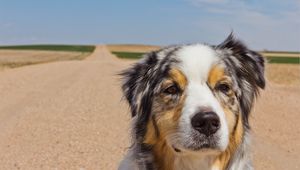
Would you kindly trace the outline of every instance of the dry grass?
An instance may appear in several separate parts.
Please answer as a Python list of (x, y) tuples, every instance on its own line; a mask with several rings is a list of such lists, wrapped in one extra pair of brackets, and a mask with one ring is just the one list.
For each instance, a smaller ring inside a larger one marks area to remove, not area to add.
[(291, 85), (300, 86), (300, 65), (282, 64), (268, 64), (266, 67), (266, 73), (268, 80), (274, 83), (282, 85)]
[(22, 66), (26, 65), (43, 63), (56, 61), (75, 60), (81, 60), (87, 57), (90, 53), (88, 52), (65, 52), (47, 51), (27, 50), (0, 50), (0, 69), (11, 68), (19, 67)]
[(275, 52), (260, 52), (263, 56), (268, 57), (270, 56), (275, 57), (300, 57), (300, 53), (296, 53), (282, 52), (277, 52), (279, 53)]

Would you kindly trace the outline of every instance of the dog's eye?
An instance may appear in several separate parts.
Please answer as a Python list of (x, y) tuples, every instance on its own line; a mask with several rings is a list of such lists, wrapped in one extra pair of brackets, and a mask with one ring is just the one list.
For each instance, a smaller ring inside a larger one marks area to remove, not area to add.
[(228, 84), (222, 83), (218, 85), (217, 88), (218, 90), (226, 94), (230, 91), (230, 86)]
[(168, 94), (172, 94), (173, 95), (179, 93), (179, 89), (176, 85), (172, 85), (170, 86), (163, 91), (164, 93)]

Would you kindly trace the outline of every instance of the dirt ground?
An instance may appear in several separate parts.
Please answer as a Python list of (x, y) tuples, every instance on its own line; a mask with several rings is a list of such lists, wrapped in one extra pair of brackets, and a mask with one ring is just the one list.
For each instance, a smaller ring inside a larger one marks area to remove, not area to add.
[(268, 79), (271, 83), (280, 84), (278, 85), (296, 86), (300, 87), (300, 65), (294, 64), (268, 64), (266, 67), (266, 75)]
[(112, 51), (123, 52), (138, 52), (142, 53), (152, 51), (157, 50), (161, 48), (160, 46), (144, 45), (118, 45), (114, 44), (116, 45), (107, 45), (108, 50)]
[[(129, 126), (130, 122), (129, 111), (125, 101), (121, 99), (120, 80), (117, 74), (135, 61), (131, 61), (118, 59), (111, 55), (105, 46), (97, 46), (95, 52), (85, 60), (79, 61), (65, 61), (33, 65), (12, 69), (8, 69), (0, 71), (0, 155), (0, 169), (58, 169), (72, 169), (76, 170), (83, 169), (101, 169), (105, 170), (116, 169), (129, 145)], [(300, 88), (296, 81), (289, 81), (278, 83), (272, 78), (258, 100), (251, 116), (253, 139), (254, 164), (257, 170), (279, 170), (286, 169), (291, 170), (300, 169), (300, 126), (298, 122), (300, 118), (299, 112), (300, 108)], [(295, 75), (292, 79), (300, 79), (300, 72), (294, 73), (299, 70), (299, 66), (292, 67), (275, 65), (268, 67), (268, 77), (277, 76), (288, 69), (291, 73), (283, 76)]]

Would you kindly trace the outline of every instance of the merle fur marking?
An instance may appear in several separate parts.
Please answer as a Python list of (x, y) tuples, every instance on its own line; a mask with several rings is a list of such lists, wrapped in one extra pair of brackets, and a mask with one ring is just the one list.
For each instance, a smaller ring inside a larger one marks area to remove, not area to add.
[(249, 128), (248, 118), (253, 104), (253, 101), (258, 93), (259, 88), (264, 89), (265, 85), (264, 72), (264, 60), (262, 56), (258, 53), (254, 51), (250, 50), (240, 41), (235, 39), (232, 32), (225, 41), (219, 45), (214, 48), (218, 49), (225, 50), (225, 64), (229, 66), (227, 67), (235, 79), (237, 81), (240, 88), (241, 94), (237, 96), (240, 104), (240, 107), (242, 111), (243, 119), (245, 127)]
[[(146, 134), (147, 126), (147, 122), (153, 121), (155, 129), (156, 135), (159, 135), (159, 130), (157, 127), (153, 113), (153, 99), (159, 92), (158, 86), (163, 80), (167, 76), (168, 72), (173, 64), (178, 62), (176, 59), (177, 51), (190, 45), (184, 45), (180, 46), (172, 46), (144, 55), (144, 59), (129, 69), (124, 71), (122, 74), (124, 81), (122, 88), (125, 96), (129, 104), (133, 121), (133, 127), (132, 131), (133, 135), (133, 146), (124, 160), (120, 167), (121, 170), (126, 169), (135, 168), (143, 170), (151, 170), (156, 168), (152, 151), (153, 146), (143, 143)], [(256, 52), (250, 50), (240, 41), (234, 38), (231, 33), (228, 38), (222, 43), (216, 46), (209, 46), (212, 48), (219, 54), (226, 66), (227, 70), (238, 86), (238, 89), (235, 94), (242, 114), (237, 116), (242, 116), (243, 124), (246, 130), (243, 135), (243, 142), (238, 148), (236, 152), (230, 160), (226, 167), (229, 170), (240, 165), (236, 165), (236, 161), (243, 161), (247, 159), (248, 145), (248, 133), (249, 125), (248, 121), (253, 102), (259, 91), (258, 90), (265, 87), (264, 70), (264, 60), (262, 56)], [(247, 169), (252, 169), (251, 162), (246, 162), (244, 168)], [(233, 126), (235, 131), (237, 124)]]

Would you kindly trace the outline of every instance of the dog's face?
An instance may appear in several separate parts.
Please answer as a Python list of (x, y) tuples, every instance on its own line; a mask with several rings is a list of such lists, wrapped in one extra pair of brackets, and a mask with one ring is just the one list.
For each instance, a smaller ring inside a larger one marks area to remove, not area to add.
[(149, 145), (154, 145), (159, 142), (165, 142), (168, 146), (176, 151), (191, 152), (202, 152), (223, 151), (233, 142), (237, 142), (242, 139), (244, 131), (248, 129), (248, 118), (252, 103), (259, 87), (263, 89), (265, 84), (264, 75), (264, 59), (258, 54), (248, 49), (240, 42), (236, 40), (230, 35), (223, 43), (217, 46), (212, 46), (199, 44), (191, 45), (169, 47), (146, 55), (144, 59), (132, 68), (124, 72), (125, 80), (123, 88), (126, 97), (130, 105), (131, 111), (134, 118), (134, 136), (137, 141)]

